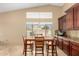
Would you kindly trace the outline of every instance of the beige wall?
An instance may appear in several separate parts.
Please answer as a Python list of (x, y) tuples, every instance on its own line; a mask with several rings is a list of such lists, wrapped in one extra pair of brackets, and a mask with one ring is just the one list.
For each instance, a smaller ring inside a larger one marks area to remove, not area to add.
[(73, 6), (75, 3), (65, 3), (63, 7), (62, 6), (63, 14), (61, 15), (64, 15), (66, 10)]
[(26, 31), (26, 29), (25, 24), (27, 20), (26, 17), (26, 12), (30, 11), (33, 12), (31, 11), (38, 12), (52, 12), (53, 14), (53, 16), (52, 21), (54, 26), (52, 31), (55, 31), (58, 27), (58, 20), (57, 22), (58, 17), (62, 15), (62, 11), (60, 7), (53, 6), (49, 5), (45, 6), (38, 7), (32, 8), (31, 8), (19, 10), (7, 12), (5, 13), (1, 13), (0, 16), (0, 41), (8, 43), (9, 45), (13, 44), (14, 45), (18, 44), (17, 45), (22, 43), (22, 33), (23, 35)]
[(63, 15), (65, 10), (66, 10), (74, 4), (64, 4), (64, 6), (62, 7), (52, 6), (50, 5), (37, 7), (25, 9), (13, 11), (2, 13), (0, 13), (0, 41), (1, 41), (7, 44), (12, 45), (10, 44), (15, 45), (23, 44), (22, 43), (22, 34), (25, 34), (26, 30), (26, 23), (27, 21), (26, 16), (26, 12), (52, 12), (53, 14), (52, 18), (53, 16), (52, 21), (54, 26), (52, 30), (53, 32), (53, 36), (54, 34), (54, 32), (57, 28), (58, 30), (58, 18)]
[(0, 41), (10, 44), (17, 44), (21, 43), (21, 37), (23, 32), (25, 32), (25, 22), (26, 22), (25, 18), (26, 20), (25, 15), (26, 10), (17, 10), (19, 11), (14, 11), (5, 13), (1, 13), (0, 16), (0, 23), (1, 21), (0, 26)]
[(63, 11), (65, 11), (71, 7), (72, 7), (72, 5), (76, 4), (74, 3), (65, 3), (63, 7)]

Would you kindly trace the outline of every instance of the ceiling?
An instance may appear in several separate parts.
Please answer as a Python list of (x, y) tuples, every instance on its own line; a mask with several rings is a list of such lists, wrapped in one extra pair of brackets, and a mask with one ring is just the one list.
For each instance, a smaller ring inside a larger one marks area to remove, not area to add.
[[(0, 3), (0, 12), (5, 12), (14, 10), (26, 8), (36, 7), (39, 6), (48, 5), (48, 3)], [(60, 6), (58, 7), (60, 7), (64, 5), (64, 3), (50, 3), (50, 5)]]

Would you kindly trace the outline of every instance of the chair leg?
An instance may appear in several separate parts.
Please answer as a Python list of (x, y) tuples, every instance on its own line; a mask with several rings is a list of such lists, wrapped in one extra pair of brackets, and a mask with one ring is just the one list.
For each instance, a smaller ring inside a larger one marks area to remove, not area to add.
[(54, 54), (53, 50), (54, 50), (52, 46), (52, 56), (54, 56)]
[(33, 44), (31, 47), (31, 52), (33, 56)]
[(44, 48), (42, 48), (42, 51), (44, 57)]
[(24, 49), (23, 51), (23, 55), (26, 56), (26, 53)]
[(56, 49), (56, 56), (58, 56), (57, 51), (57, 47), (55, 47)]
[(26, 56), (26, 46), (24, 44), (23, 55)]
[(55, 45), (54, 48), (55, 52), (52, 52), (56, 54), (56, 56), (58, 56), (57, 51), (57, 47)]
[(31, 54), (32, 56), (33, 54), (33, 45), (29, 45), (30, 47), (31, 52), (30, 50)]
[(35, 49), (35, 57), (36, 55), (36, 47)]
[(47, 45), (47, 55), (48, 57), (48, 52), (49, 48)]
[(27, 48), (25, 46), (24, 53), (25, 57), (27, 54)]

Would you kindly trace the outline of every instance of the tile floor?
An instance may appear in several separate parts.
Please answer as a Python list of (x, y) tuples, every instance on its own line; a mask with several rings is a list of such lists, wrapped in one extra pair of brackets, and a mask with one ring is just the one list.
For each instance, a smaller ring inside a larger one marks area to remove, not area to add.
[[(15, 46), (16, 45), (4, 45), (0, 46), (0, 56), (23, 56), (23, 46), (19, 45)], [(58, 48), (57, 47), (58, 56), (67, 56), (65, 53)], [(27, 54), (30, 55), (30, 53)], [(46, 52), (45, 55), (46, 57)], [(34, 51), (33, 50), (33, 52), (34, 52)]]

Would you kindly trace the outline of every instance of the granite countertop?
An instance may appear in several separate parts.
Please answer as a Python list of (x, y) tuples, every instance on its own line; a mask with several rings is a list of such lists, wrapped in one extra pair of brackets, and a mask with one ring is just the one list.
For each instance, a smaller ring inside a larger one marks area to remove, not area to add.
[(58, 38), (62, 38), (62, 39), (71, 41), (79, 43), (79, 38), (71, 37), (73, 38), (69, 37), (66, 37), (58, 36)]
[(79, 42), (79, 38), (73, 38), (75, 37), (71, 38), (73, 40)]

